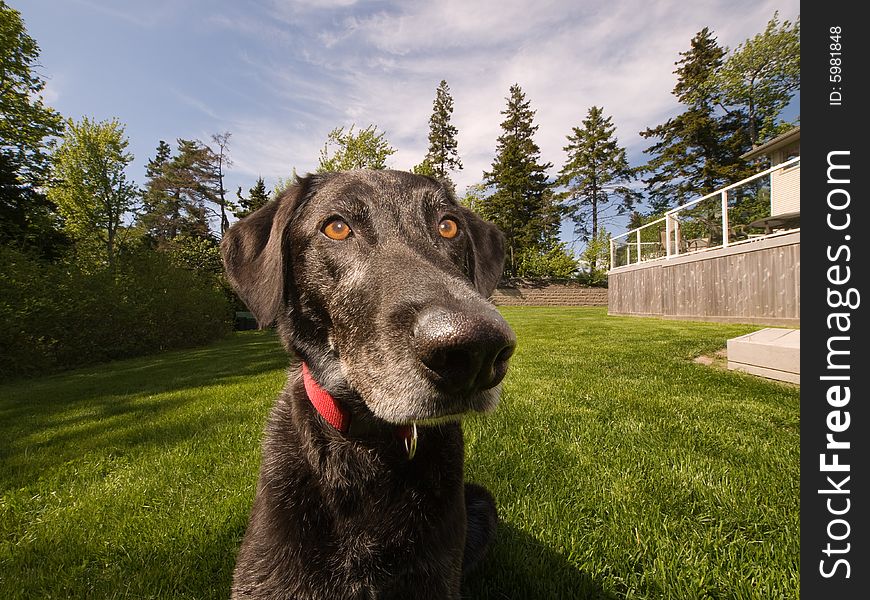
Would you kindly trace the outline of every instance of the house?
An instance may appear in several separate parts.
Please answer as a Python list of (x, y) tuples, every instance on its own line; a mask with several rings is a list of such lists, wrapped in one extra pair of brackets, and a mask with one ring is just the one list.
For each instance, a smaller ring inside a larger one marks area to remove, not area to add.
[[(755, 175), (675, 208), (662, 217), (611, 239), (611, 268), (608, 274), (608, 314), (768, 325), (775, 326), (727, 341), (728, 368), (793, 383), (800, 383), (800, 329), (800, 314), (800, 130), (799, 126), (742, 155), (747, 160), (767, 158), (769, 162)], [(754, 212), (747, 219), (740, 202), (747, 202)], [(692, 246), (689, 242), (705, 240), (705, 244)], [(767, 213), (758, 218), (758, 208)], [(691, 232), (693, 240), (682, 235)], [(765, 210), (768, 192), (769, 211)]]
[(800, 128), (796, 127), (743, 155), (746, 160), (769, 158), (769, 165), (762, 165), (756, 174), (668, 211), (664, 216), (635, 229), (611, 238), (611, 267), (608, 273), (608, 313), (614, 315), (656, 316), (664, 318), (747, 323), (785, 327), (800, 326)]
[[(776, 226), (792, 226), (799, 224), (800, 208), (800, 163), (791, 162), (787, 167), (771, 172), (770, 177), (771, 206), (769, 219), (764, 225), (773, 225), (765, 229), (771, 230)], [(746, 160), (755, 160), (761, 158), (767, 158), (771, 167), (786, 163), (800, 156), (800, 125), (754, 148), (740, 157)]]

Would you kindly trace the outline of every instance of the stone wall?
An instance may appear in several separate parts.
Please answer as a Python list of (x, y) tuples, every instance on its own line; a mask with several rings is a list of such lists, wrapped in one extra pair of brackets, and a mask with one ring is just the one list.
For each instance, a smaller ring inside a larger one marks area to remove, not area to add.
[(522, 282), (503, 285), (496, 289), (490, 298), (496, 306), (608, 306), (608, 288), (588, 287), (570, 283), (545, 283)]

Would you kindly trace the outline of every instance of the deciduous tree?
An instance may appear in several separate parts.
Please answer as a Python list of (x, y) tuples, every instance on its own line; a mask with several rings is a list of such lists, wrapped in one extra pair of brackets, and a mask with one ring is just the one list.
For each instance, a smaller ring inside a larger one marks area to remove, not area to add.
[(54, 156), (51, 186), (48, 191), (49, 198), (55, 203), (64, 219), (64, 226), (81, 250), (95, 248), (101, 261), (113, 269), (120, 247), (120, 234), (124, 229), (124, 218), (135, 206), (139, 193), (134, 183), (126, 178), (125, 169), (133, 161), (133, 155), (127, 151), (128, 144), (123, 125), (116, 119), (99, 122), (84, 118), (78, 123), (68, 119), (63, 142)]
[(744, 41), (728, 56), (715, 74), (711, 83), (719, 106), (728, 113), (738, 111), (744, 115), (750, 143), (755, 146), (780, 133), (792, 124), (783, 122), (778, 118), (800, 87), (800, 18), (793, 23), (787, 20), (780, 22), (777, 11), (768, 23), (764, 31)]
[(211, 135), (212, 146), (203, 144), (205, 151), (205, 159), (203, 165), (206, 175), (203, 182), (204, 191), (210, 201), (219, 206), (220, 226), (221, 237), (229, 227), (228, 213), (235, 208), (226, 196), (227, 191), (224, 186), (225, 170), (233, 165), (228, 153), (231, 133), (224, 132)]
[(59, 238), (56, 233), (58, 222), (55, 209), (40, 190), (50, 170), (50, 154), (54, 146), (54, 138), (63, 132), (62, 116), (45, 104), (42, 94), (46, 83), (35, 71), (39, 55), (39, 46), (27, 32), (20, 13), (0, 0), (0, 243), (38, 249), (43, 254), (51, 254)]
[(486, 201), (487, 193), (487, 187), (484, 183), (480, 182), (467, 186), (465, 195), (458, 199), (461, 204), (478, 213), (480, 209)]
[(415, 174), (420, 175), (431, 177), (437, 177), (437, 174), (433, 165), (429, 158), (426, 156), (422, 162), (412, 167), (411, 172)]
[(397, 151), (386, 141), (384, 132), (378, 132), (376, 125), (370, 125), (357, 133), (353, 133), (355, 125), (351, 125), (347, 132), (343, 127), (335, 128), (330, 132), (321, 152), (317, 172), (341, 171), (366, 168), (375, 169), (386, 169), (386, 159)]
[(587, 276), (587, 283), (591, 285), (599, 285), (607, 283), (607, 272), (610, 268), (610, 235), (605, 228), (602, 227), (593, 238), (589, 239), (581, 255), (581, 259), (589, 265), (589, 270)]

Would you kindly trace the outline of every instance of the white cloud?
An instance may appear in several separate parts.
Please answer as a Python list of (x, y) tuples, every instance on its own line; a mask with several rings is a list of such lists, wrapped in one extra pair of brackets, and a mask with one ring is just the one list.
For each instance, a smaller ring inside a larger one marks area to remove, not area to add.
[[(638, 153), (647, 143), (637, 132), (658, 123), (678, 109), (672, 97), (674, 63), (693, 35), (704, 26), (710, 26), (723, 44), (734, 45), (761, 30), (777, 7), (785, 19), (798, 14), (798, 2), (645, 2), (633, 1), (584, 3), (552, 1), (530, 5), (524, 2), (450, 0), (445, 2), (407, 2), (395, 5), (378, 4), (376, 10), (365, 4), (334, 3), (346, 10), (326, 11), (296, 2), (274, 4), (272, 15), (281, 21), (256, 27), (260, 32), (275, 27), (301, 51), (288, 60), (286, 71), (278, 61), (263, 69), (262, 76), (274, 75), (270, 82), (277, 98), (309, 107), (305, 113), (306, 127), (281, 127), (282, 142), (266, 141), (256, 152), (262, 156), (242, 159), (237, 164), (271, 163), (265, 155), (286, 145), (295, 153), (316, 150), (308, 159), (313, 163), (326, 134), (333, 126), (378, 124), (398, 151), (391, 165), (405, 169), (420, 161), (426, 149), (429, 116), (437, 82), (447, 79), (455, 100), (454, 124), (459, 128), (459, 149), (466, 169), (455, 175), (460, 190), (479, 179), (492, 160), (509, 85), (519, 83), (536, 111), (537, 137), (545, 160), (554, 163), (554, 174), (563, 162), (562, 148), (571, 127), (579, 124), (592, 104), (600, 105), (613, 117), (621, 143)], [(301, 14), (312, 18), (305, 25), (299, 21)]]
[[(376, 124), (398, 152), (388, 161), (395, 168), (408, 169), (421, 160), (427, 149), (428, 122), (438, 82), (446, 78), (456, 103), (452, 121), (459, 130), (459, 150), (465, 169), (453, 176), (461, 193), (490, 167), (510, 85), (519, 83), (536, 113), (536, 139), (555, 176), (564, 160), (565, 137), (593, 105), (603, 106), (616, 125), (619, 140), (636, 163), (644, 159), (641, 151), (650, 143), (639, 136), (640, 130), (660, 123), (679, 109), (672, 96), (674, 63), (697, 31), (709, 25), (721, 44), (733, 47), (761, 30), (777, 8), (782, 18), (793, 19), (799, 12), (799, 0), (701, 0), (691, 3), (674, 0), (544, 0), (534, 3), (516, 0), (377, 1), (327, 0), (248, 2), (201, 0), (110, 3), (106, 0), (77, 0), (91, 22), (117, 21), (122, 35), (141, 36), (111, 48), (123, 66), (112, 81), (119, 104), (104, 108), (127, 122), (129, 136), (143, 145), (136, 158), (143, 170), (156, 136), (209, 139), (211, 133), (230, 130), (232, 166), (227, 187), (248, 189), (260, 174), (270, 186), (296, 168), (301, 173), (314, 169), (328, 132), (336, 126)], [(44, 95), (49, 103), (66, 101), (76, 114), (107, 92), (93, 85), (99, 78), (87, 70), (102, 68), (93, 55), (84, 54), (67, 66), (68, 72), (52, 74)], [(166, 93), (143, 108), (134, 91), (143, 80)], [(74, 28), (54, 28), (55, 37), (83, 35)], [(65, 41), (64, 51), (74, 54), (80, 45)]]

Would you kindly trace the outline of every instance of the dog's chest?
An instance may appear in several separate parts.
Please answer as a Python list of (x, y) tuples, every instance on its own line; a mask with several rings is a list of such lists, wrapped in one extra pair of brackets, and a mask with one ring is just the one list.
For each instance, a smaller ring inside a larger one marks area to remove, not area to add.
[[(458, 584), (465, 537), (465, 512), (461, 488), (452, 485), (432, 491), (429, 478), (401, 482), (386, 474), (380, 479), (355, 480), (354, 485), (317, 492), (308, 488), (308, 494), (299, 490), (284, 516), (290, 526), (285, 542), (288, 548), (274, 554), (290, 559), (294, 566), (286, 565), (288, 571), (295, 571), (314, 597), (335, 597), (338, 589), (342, 598), (386, 598), (429, 597), (422, 590), (441, 587), (436, 598), (450, 598)], [(437, 478), (443, 486), (442, 473)]]
[[(411, 461), (405, 460), (397, 465), (365, 466), (359, 471), (352, 469), (342, 478), (344, 485), (329, 488), (316, 511), (328, 513), (329, 533), (322, 531), (312, 537), (306, 536), (308, 542), (322, 547), (328, 536), (332, 549), (333, 574), (341, 573), (347, 588), (384, 593), (388, 590), (407, 592), (404, 597), (420, 597), (419, 585), (432, 585), (431, 580), (457, 581), (465, 539), (466, 518), (463, 491), (462, 453), (461, 444), (449, 443), (438, 436), (422, 436), (420, 454)], [(370, 597), (392, 597), (375, 594)]]

